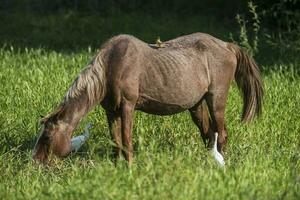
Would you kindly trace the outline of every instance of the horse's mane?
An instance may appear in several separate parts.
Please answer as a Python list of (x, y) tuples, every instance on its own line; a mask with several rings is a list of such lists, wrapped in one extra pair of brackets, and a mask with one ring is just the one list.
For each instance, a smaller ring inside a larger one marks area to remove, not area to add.
[(75, 80), (67, 92), (63, 101), (64, 105), (65, 104), (72, 99), (80, 98), (82, 94), (83, 95), (87, 95), (89, 107), (93, 106), (104, 95), (105, 91), (105, 77), (104, 66), (101, 54), (100, 52), (82, 71)]
[(101, 52), (97, 56), (93, 58), (91, 62), (84, 68), (74, 81), (66, 93), (62, 101), (58, 107), (41, 120), (44, 122), (51, 118), (59, 115), (64, 111), (66, 107), (71, 101), (76, 102), (82, 98), (83, 96), (87, 97), (88, 102), (87, 103), (87, 109), (90, 109), (94, 105), (104, 96), (105, 90), (105, 70)]

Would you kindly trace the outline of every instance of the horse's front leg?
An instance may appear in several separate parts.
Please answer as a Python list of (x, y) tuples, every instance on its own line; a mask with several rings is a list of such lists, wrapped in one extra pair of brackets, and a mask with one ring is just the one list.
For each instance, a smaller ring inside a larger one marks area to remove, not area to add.
[(134, 104), (126, 100), (125, 99), (122, 103), (121, 110), (122, 132), (122, 135), (123, 151), (125, 158), (128, 162), (128, 164), (130, 167), (132, 163), (133, 153), (132, 134), (133, 119), (134, 109)]
[(119, 112), (114, 112), (106, 111), (107, 118), (109, 126), (111, 137), (115, 144), (114, 151), (114, 157), (116, 161), (121, 156), (122, 152), (122, 145), (121, 128), (121, 113)]

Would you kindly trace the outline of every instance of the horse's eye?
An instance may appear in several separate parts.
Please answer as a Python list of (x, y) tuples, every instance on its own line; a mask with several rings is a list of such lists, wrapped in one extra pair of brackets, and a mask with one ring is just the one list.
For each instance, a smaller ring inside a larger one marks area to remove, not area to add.
[(48, 134), (44, 134), (42, 137), (42, 141), (45, 143), (49, 143), (51, 139), (51, 138)]
[(49, 135), (44, 135), (43, 138), (48, 140), (49, 139), (50, 139)]

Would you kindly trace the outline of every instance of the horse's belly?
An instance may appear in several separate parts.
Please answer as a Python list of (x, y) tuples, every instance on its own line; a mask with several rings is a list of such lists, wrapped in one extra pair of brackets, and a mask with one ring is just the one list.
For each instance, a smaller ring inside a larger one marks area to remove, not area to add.
[(168, 100), (157, 97), (157, 98), (149, 96), (145, 94), (140, 94), (139, 98), (136, 105), (136, 110), (140, 110), (147, 113), (159, 115), (170, 115), (182, 112), (188, 109), (189, 109), (199, 102), (203, 95), (203, 93), (198, 93), (198, 95), (193, 94), (195, 95), (193, 96), (189, 95), (185, 96), (185, 98), (180, 97), (176, 98), (177, 97), (172, 97)]
[(150, 83), (145, 81), (140, 84), (139, 91), (139, 96), (136, 107), (138, 109), (148, 113), (163, 115), (168, 115), (178, 113), (191, 108), (200, 101), (203, 96), (207, 91), (208, 85), (196, 78), (192, 76), (186, 77), (186, 73), (185, 75), (179, 75), (170, 79), (164, 76), (164, 81), (159, 81), (163, 78), (154, 80)]
[(136, 110), (140, 110), (147, 113), (151, 114), (160, 115), (170, 115), (182, 112), (188, 109), (190, 105), (175, 104), (163, 102), (160, 101), (144, 95), (143, 95), (139, 97), (139, 98), (135, 108)]
[(139, 89), (139, 97), (136, 108), (149, 113), (163, 115), (167, 115), (181, 112), (190, 108), (200, 101), (202, 97), (207, 90), (208, 86), (207, 74), (204, 67), (201, 66), (201, 61), (191, 54), (188, 58), (184, 55), (184, 52), (178, 51), (172, 51), (167, 53), (161, 52), (152, 57), (148, 64), (144, 66), (144, 71), (140, 74)]

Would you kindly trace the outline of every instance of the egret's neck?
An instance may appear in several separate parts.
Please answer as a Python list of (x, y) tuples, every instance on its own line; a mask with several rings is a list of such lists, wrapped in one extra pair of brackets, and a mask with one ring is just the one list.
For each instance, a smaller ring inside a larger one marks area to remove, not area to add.
[(215, 138), (214, 143), (214, 147), (217, 147), (218, 134), (219, 133), (215, 132)]

